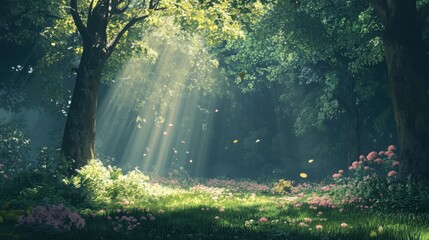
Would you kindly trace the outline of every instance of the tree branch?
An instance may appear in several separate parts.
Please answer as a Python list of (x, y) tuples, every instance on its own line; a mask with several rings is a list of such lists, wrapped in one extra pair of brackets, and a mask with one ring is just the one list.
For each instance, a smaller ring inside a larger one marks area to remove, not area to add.
[(429, 3), (426, 3), (419, 11), (418, 13), (422, 23), (426, 20), (427, 17), (428, 19), (429, 13)]
[[(133, 26), (138, 22), (142, 21), (150, 16), (151, 15), (144, 15), (132, 19), (123, 27), (109, 43), (106, 48), (107, 54), (108, 56), (112, 53), (119, 41), (126, 32)], [(149, 9), (153, 10), (154, 11), (163, 10), (167, 8), (157, 8), (159, 1), (153, 5)]]
[(70, 8), (71, 6), (70, 13), (72, 16), (75, 24), (79, 32), (82, 37), (83, 41), (89, 41), (90, 37), (86, 27), (83, 23), (81, 18), (78, 12), (77, 4), (77, 0), (71, 0), (70, 3)]
[(148, 15), (142, 15), (144, 16), (137, 17), (130, 20), (116, 35), (110, 42), (107, 46), (107, 54), (110, 55), (113, 51), (121, 38), (129, 29), (137, 23), (137, 22), (142, 21), (148, 17), (150, 16)]

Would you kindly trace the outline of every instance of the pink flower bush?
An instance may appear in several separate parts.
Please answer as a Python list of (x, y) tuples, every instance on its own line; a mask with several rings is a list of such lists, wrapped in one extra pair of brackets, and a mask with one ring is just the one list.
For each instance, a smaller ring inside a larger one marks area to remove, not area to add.
[(73, 228), (82, 229), (85, 225), (85, 220), (76, 213), (66, 208), (62, 205), (39, 206), (35, 207), (30, 215), (25, 217), (21, 216), (18, 221), (17, 227), (23, 227), (32, 230), (46, 232), (62, 232), (70, 230)]
[(262, 223), (268, 222), (268, 219), (264, 217), (261, 217), (258, 221)]
[(323, 228), (323, 226), (321, 225), (317, 225), (314, 227), (318, 230), (322, 230)]
[(388, 174), (388, 177), (392, 177), (398, 174), (397, 173), (397, 172), (392, 170), (392, 172), (391, 170)]

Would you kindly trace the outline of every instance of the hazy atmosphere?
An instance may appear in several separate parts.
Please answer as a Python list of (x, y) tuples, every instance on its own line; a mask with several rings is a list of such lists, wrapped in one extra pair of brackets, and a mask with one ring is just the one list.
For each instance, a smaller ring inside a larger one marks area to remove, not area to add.
[(403, 2), (399, 0), (338, 1), (222, 0), (73, 0), (48, 1), (6, 0), (0, 8), (0, 239), (319, 239), (429, 239), (429, 2), (425, 0)]

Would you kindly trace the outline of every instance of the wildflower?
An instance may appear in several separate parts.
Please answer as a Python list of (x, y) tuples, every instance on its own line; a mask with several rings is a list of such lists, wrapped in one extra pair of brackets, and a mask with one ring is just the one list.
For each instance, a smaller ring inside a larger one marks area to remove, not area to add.
[(397, 150), (395, 146), (394, 145), (390, 145), (389, 147), (388, 145), (388, 151), (396, 151)]
[(322, 216), (323, 214), (324, 213), (319, 211), (317, 214), (317, 216)]
[(299, 225), (301, 227), (307, 227), (309, 226), (305, 223), (304, 222), (300, 222)]
[(360, 155), (359, 160), (364, 161), (365, 160), (365, 156), (364, 155)]
[(375, 231), (371, 231), (370, 233), (370, 237), (373, 238), (377, 237), (377, 233)]
[(375, 160), (373, 161), (379, 164), (384, 164), (385, 163), (383, 159), (379, 158), (378, 158)]
[(388, 174), (388, 177), (392, 177), (396, 175), (397, 173), (397, 172), (392, 170), (392, 172), (391, 170)]
[(218, 220), (221, 218), (219, 216), (215, 216), (215, 219)]
[(304, 218), (304, 221), (310, 223), (312, 222), (312, 219), (310, 218)]
[(392, 165), (395, 166), (397, 166), (401, 163), (398, 161), (393, 161)]
[(320, 230), (324, 227), (321, 225), (316, 225), (315, 228), (318, 230)]
[(367, 159), (370, 161), (374, 160), (376, 157), (377, 159), (378, 153), (374, 151), (373, 151), (371, 152), (367, 155)]
[(268, 222), (268, 219), (264, 217), (261, 217), (258, 221), (262, 223), (263, 222)]
[(370, 171), (372, 169), (368, 166), (365, 166), (364, 169), (366, 171)]
[(344, 228), (345, 228), (349, 225), (346, 223), (341, 223), (341, 225), (340, 226)]
[(160, 215), (161, 214), (164, 214), (165, 212), (165, 211), (161, 209), (162, 210), (159, 210)]
[(343, 176), (341, 174), (337, 173), (336, 173), (331, 176), (334, 178), (340, 178)]
[(344, 170), (339, 170), (338, 173), (342, 175), (343, 173), (344, 175)]
[(360, 164), (358, 161), (354, 161), (352, 164), (352, 165), (354, 168), (358, 168)]
[(224, 212), (225, 211), (224, 207), (223, 207), (219, 209), (219, 212)]

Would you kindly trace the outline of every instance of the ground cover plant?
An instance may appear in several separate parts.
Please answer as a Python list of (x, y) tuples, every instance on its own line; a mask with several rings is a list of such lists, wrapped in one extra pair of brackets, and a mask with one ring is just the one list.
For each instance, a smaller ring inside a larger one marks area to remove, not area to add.
[[(321, 183), (310, 183), (303, 180), (298, 182), (282, 179), (275, 182), (258, 183), (252, 180), (214, 179), (195, 179), (174, 170), (167, 178), (156, 177), (150, 178), (136, 169), (125, 174), (118, 168), (103, 165), (100, 161), (94, 160), (78, 171), (76, 175), (63, 181), (63, 188), (78, 189), (85, 193), (80, 203), (74, 205), (68, 202), (69, 207), (51, 202), (62, 198), (50, 199), (42, 199), (36, 207), (33, 200), (23, 210), (13, 206), (13, 200), (2, 199), (2, 208), (0, 212), (0, 238), (5, 239), (429, 239), (429, 200), (428, 189), (410, 179), (402, 180), (393, 172), (400, 164), (396, 159), (394, 145), (384, 152), (372, 152), (351, 165), (347, 176), (345, 170), (340, 170)], [(2, 185), (10, 179), (2, 177)]]

